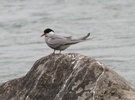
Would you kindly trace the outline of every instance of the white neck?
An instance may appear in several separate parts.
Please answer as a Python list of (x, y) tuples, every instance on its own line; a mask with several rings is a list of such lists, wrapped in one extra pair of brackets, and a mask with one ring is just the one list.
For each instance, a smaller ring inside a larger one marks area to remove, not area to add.
[(49, 37), (55, 34), (54, 32), (48, 32), (50, 33), (46, 34), (46, 37)]
[(50, 32), (49, 31), (48, 36), (56, 34), (54, 32)]

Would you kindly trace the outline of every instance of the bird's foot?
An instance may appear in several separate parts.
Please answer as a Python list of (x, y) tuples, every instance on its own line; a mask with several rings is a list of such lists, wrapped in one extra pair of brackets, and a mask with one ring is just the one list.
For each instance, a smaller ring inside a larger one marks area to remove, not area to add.
[(61, 53), (61, 49), (59, 53), (60, 55)]
[(54, 55), (55, 53), (55, 49), (53, 53)]

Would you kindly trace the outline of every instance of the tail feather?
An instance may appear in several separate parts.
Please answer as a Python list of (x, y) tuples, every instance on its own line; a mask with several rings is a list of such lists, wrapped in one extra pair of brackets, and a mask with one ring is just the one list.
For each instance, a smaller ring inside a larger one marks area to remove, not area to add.
[(87, 39), (90, 35), (90, 33), (87, 34), (87, 35), (79, 39), (83, 40)]
[(90, 35), (90, 33), (86, 34), (88, 35), (75, 39), (71, 39), (74, 40), (86, 40)]
[(63, 45), (70, 45), (75, 44), (80, 42), (82, 41), (70, 41), (65, 44)]
[[(90, 33), (88, 33), (86, 36), (77, 39), (73, 39), (71, 41), (69, 41), (65, 45), (72, 45), (72, 44), (75, 44), (80, 42), (82, 42), (86, 40), (90, 40), (93, 39), (93, 38), (88, 38), (90, 36)], [(95, 38), (95, 37), (94, 38)]]

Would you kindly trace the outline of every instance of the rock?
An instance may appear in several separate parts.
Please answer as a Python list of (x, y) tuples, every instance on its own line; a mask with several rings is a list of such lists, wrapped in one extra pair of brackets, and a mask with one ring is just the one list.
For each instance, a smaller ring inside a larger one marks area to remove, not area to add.
[(135, 100), (135, 88), (128, 82), (122, 77), (112, 70), (105, 65), (94, 59), (89, 57), (77, 54), (52, 54), (50, 55), (42, 58), (36, 61), (35, 63), (29, 72), (23, 77), (16, 79), (3, 83), (0, 87), (0, 100)]

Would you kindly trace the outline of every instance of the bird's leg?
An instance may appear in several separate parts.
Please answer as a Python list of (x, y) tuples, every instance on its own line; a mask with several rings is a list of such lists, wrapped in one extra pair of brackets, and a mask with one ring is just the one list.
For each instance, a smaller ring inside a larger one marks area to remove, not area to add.
[(59, 53), (60, 55), (61, 53), (61, 49)]
[(55, 49), (53, 53), (54, 55), (55, 53)]

